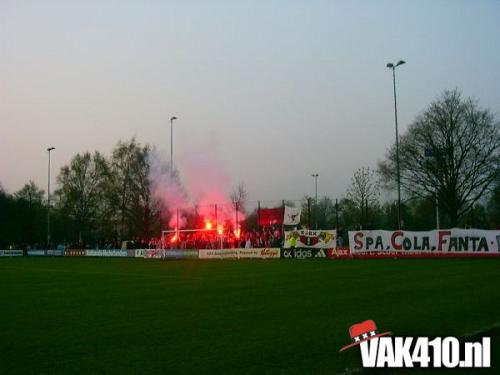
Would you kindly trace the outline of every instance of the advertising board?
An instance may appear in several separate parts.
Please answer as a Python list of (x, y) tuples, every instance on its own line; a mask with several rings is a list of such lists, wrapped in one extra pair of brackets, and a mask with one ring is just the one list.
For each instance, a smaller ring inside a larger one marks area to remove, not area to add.
[(127, 250), (117, 249), (95, 249), (91, 250), (86, 250), (85, 252), (85, 256), (94, 257), (125, 257), (129, 256)]
[(137, 249), (133, 250), (134, 252), (134, 257), (139, 258), (144, 258), (145, 256), (145, 252), (149, 249)]
[(199, 259), (221, 259), (221, 249), (200, 249), (199, 252)]
[(281, 249), (281, 258), (286, 259), (304, 259), (323, 258), (327, 259), (327, 255), (328, 249), (321, 249), (301, 248), (296, 249)]
[(31, 249), (29, 250), (27, 250), (27, 255), (30, 256), (45, 256), (47, 255), (46, 250), (42, 250), (36, 249), (38, 250)]
[(49, 256), (63, 256), (64, 254), (64, 250), (59, 249), (56, 249), (52, 250), (46, 250), (46, 255)]
[(164, 252), (163, 256), (164, 258), (177, 259), (197, 259), (198, 257), (198, 250), (194, 249), (165, 249)]
[(199, 259), (280, 259), (280, 248), (238, 248), (236, 249), (203, 249), (199, 250)]
[(243, 248), (238, 250), (238, 255), (239, 259), (276, 259), (280, 258), (280, 248)]
[(416, 232), (404, 231), (386, 231), (382, 230), (366, 231), (349, 231), (349, 238), (350, 250), (352, 254), (360, 253), (373, 252), (383, 253), (390, 252), (433, 253), (449, 253), (474, 254), (483, 253), (487, 254), (496, 253), (500, 253), (500, 230), (494, 230), (462, 229), (456, 228), (451, 229), (437, 230)]
[(6, 257), (23, 256), (23, 250), (0, 250), (0, 257)]
[(78, 257), (87, 255), (86, 254), (86, 251), (83, 249), (68, 249), (64, 250), (64, 256)]

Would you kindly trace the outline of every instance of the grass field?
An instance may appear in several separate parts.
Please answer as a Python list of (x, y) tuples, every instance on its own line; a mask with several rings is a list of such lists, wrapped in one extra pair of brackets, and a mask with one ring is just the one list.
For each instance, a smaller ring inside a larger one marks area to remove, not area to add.
[[(336, 374), (362, 365), (358, 348), (339, 353), (339, 349), (350, 341), (348, 329), (351, 324), (372, 318), (381, 330), (389, 330), (399, 336), (462, 336), (500, 321), (500, 259), (465, 259), (302, 261), (160, 261), (136, 259), (78, 258), (0, 258), (0, 374), (144, 374), (151, 373), (174, 374)], [(500, 363), (499, 334), (495, 330), (492, 334), (492, 364)], [(468, 370), (456, 370), (465, 375)]]

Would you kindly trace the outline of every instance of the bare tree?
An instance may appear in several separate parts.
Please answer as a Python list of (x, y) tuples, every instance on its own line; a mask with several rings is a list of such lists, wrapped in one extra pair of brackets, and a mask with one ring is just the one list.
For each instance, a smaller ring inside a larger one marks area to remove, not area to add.
[(246, 214), (246, 210), (245, 207), (247, 199), (248, 194), (245, 185), (241, 182), (234, 188), (230, 196), (231, 201), (235, 212), (235, 228), (239, 228), (240, 224), (240, 213)]
[[(432, 103), (426, 111), (417, 117), (406, 133), (401, 137), (400, 150), (401, 185), (408, 194), (424, 197), (437, 196), (441, 207), (448, 216), (451, 226), (457, 225), (459, 218), (469, 211), (478, 200), (488, 191), (499, 174), (499, 161), (500, 141), (498, 120), (489, 110), (480, 108), (475, 100), (463, 99), (457, 90), (443, 92), (442, 96)], [(388, 180), (396, 181), (396, 161), (395, 147), (392, 147), (387, 156), (387, 160), (379, 164), (380, 173)]]
[(368, 211), (370, 206), (374, 206), (378, 204), (379, 192), (379, 184), (375, 176), (375, 172), (369, 168), (362, 167), (357, 170), (351, 178), (351, 183), (347, 191), (347, 199), (353, 202), (359, 211), (360, 221), (361, 225), (366, 226), (368, 221)]
[(234, 209), (240, 212), (245, 213), (245, 206), (248, 196), (248, 195), (245, 184), (243, 183), (239, 183), (233, 190), (230, 195), (230, 198)]

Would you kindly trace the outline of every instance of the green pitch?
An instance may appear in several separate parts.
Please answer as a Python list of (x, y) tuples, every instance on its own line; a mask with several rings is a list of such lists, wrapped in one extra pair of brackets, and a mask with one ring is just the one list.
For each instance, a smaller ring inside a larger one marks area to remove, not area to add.
[[(399, 336), (462, 336), (500, 321), (500, 259), (373, 260), (311, 261), (161, 261), (136, 259), (76, 258), (13, 258), (0, 260), (0, 374), (205, 374), (335, 374), (361, 365), (358, 347), (339, 354), (339, 349), (350, 341), (348, 329), (351, 324), (373, 318), (381, 331), (390, 331)], [(498, 332), (492, 331), (492, 366), (500, 362)], [(468, 370), (456, 370), (462, 375)]]

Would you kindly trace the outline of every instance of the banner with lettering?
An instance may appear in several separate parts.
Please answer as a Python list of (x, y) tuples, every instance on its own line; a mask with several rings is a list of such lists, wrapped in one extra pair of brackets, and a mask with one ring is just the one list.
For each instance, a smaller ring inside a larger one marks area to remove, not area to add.
[(454, 228), (448, 229), (416, 232), (408, 231), (386, 231), (382, 230), (366, 231), (349, 231), (349, 243), (351, 253), (378, 252), (425, 252), (448, 253), (500, 253), (500, 230), (494, 230), (464, 229)]
[(313, 248), (332, 249), (336, 248), (336, 238), (337, 240), (336, 230), (311, 230), (304, 229), (300, 230), (290, 231), (285, 231), (285, 241), (284, 248)]
[(199, 249), (199, 259), (280, 259), (280, 248), (242, 248), (240, 249)]

